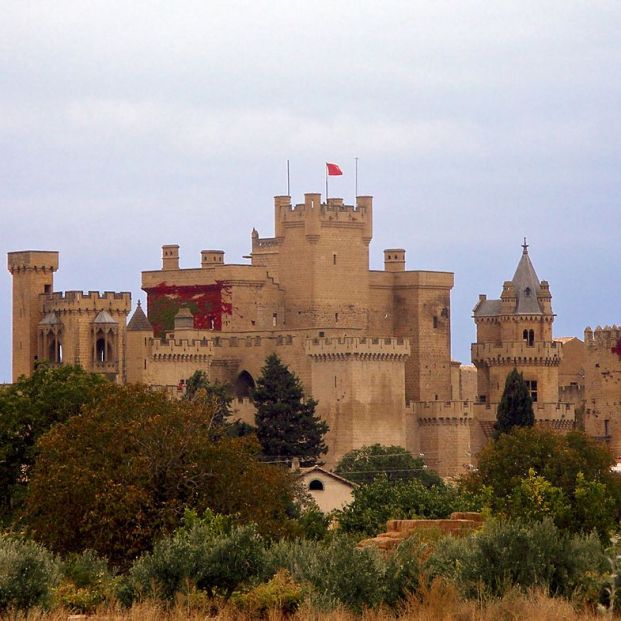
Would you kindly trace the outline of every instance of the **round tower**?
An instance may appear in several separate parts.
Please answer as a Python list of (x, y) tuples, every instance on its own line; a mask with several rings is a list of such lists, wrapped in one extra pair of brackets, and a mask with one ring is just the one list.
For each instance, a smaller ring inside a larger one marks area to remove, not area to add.
[(13, 340), (13, 359), (12, 370), (13, 382), (21, 376), (30, 376), (38, 357), (38, 324), (43, 318), (43, 308), (46, 295), (51, 295), (53, 290), (53, 273), (58, 270), (59, 260), (59, 253), (55, 251), (22, 251), (8, 253), (8, 269), (12, 276), (13, 284), (13, 306), (12, 310)]

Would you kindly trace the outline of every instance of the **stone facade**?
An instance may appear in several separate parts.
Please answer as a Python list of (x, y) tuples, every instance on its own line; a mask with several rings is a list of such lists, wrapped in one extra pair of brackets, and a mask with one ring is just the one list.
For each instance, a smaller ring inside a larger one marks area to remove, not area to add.
[(585, 358), (584, 371), (584, 395), (585, 399), (584, 426), (588, 433), (608, 443), (613, 454), (621, 462), (621, 327), (615, 325), (602, 328), (598, 326), (594, 331), (590, 328), (586, 328), (584, 335)]
[[(472, 347), (473, 367), (450, 360), (450, 294), (453, 284), (453, 273), (406, 269), (406, 250), (395, 248), (384, 250), (384, 270), (369, 270), (369, 247), (372, 237), (372, 197), (362, 196), (351, 206), (334, 197), (322, 203), (320, 194), (306, 194), (304, 203), (293, 205), (289, 196), (274, 197), (274, 237), (262, 237), (252, 229), (250, 264), (228, 264), (222, 250), (202, 250), (198, 267), (180, 269), (178, 244), (163, 245), (161, 269), (142, 272), (142, 287), (147, 296), (147, 313), (138, 304), (128, 324), (130, 293), (53, 292), (53, 274), (58, 268), (58, 252), (9, 252), (8, 266), (13, 278), (13, 376), (29, 375), (37, 361), (80, 364), (88, 370), (104, 373), (116, 382), (144, 383), (177, 396), (183, 395), (185, 380), (199, 368), (211, 379), (233, 386), (235, 415), (251, 423), (255, 412), (249, 397), (267, 355), (274, 352), (299, 376), (307, 394), (319, 401), (318, 412), (329, 424), (327, 466), (333, 466), (347, 451), (377, 442), (404, 446), (447, 477), (462, 474), (489, 436), (507, 373), (516, 365), (530, 383), (539, 422), (561, 430), (573, 427), (577, 398), (559, 401), (559, 390), (585, 386), (581, 377), (592, 377), (591, 399), (598, 402), (588, 426), (597, 435), (607, 435), (614, 428), (612, 413), (604, 430), (599, 422), (604, 400), (616, 403), (621, 399), (608, 379), (584, 363), (584, 356), (599, 357), (607, 369), (618, 363), (618, 355), (603, 354), (613, 339), (597, 332), (584, 340), (553, 339), (551, 297), (547, 281), (539, 282), (525, 246), (513, 280), (505, 282), (499, 301), (481, 296), (474, 312), (478, 340)], [(563, 368), (563, 347), (573, 352)]]

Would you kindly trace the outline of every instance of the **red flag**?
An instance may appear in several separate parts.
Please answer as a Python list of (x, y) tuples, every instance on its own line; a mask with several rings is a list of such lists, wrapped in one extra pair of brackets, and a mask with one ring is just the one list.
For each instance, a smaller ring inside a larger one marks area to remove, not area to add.
[(331, 163), (326, 163), (327, 171), (327, 175), (332, 176), (344, 175), (341, 169), (337, 164)]

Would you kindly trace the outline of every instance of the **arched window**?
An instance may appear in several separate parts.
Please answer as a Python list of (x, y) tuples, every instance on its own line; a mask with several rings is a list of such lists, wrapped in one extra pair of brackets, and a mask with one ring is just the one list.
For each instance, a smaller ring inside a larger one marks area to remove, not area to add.
[(96, 361), (102, 363), (106, 361), (106, 342), (105, 337), (102, 336), (97, 339), (96, 344)]
[(251, 392), (255, 387), (255, 383), (252, 377), (248, 372), (244, 370), (240, 373), (235, 382), (234, 387), (234, 391), (237, 398), (247, 398), (251, 396)]
[(308, 488), (311, 491), (323, 491), (324, 489), (324, 485), (322, 481), (317, 479), (313, 479), (315, 480), (310, 481)]
[(533, 346), (535, 337), (534, 336), (534, 330), (532, 329), (530, 329), (528, 335), (528, 344), (529, 346)]
[(51, 336), (49, 341), (48, 354), (48, 360), (53, 363), (62, 363), (62, 346), (60, 340), (55, 336)]

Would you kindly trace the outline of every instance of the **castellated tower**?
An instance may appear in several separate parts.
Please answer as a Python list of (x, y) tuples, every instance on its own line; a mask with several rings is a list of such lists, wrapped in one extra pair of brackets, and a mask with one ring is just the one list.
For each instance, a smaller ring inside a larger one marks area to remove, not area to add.
[(131, 295), (127, 292), (95, 292), (69, 291), (65, 293), (53, 291), (53, 274), (58, 268), (58, 251), (24, 251), (8, 253), (8, 267), (13, 277), (13, 381), (23, 375), (28, 376), (34, 371), (35, 362), (44, 362), (53, 366), (64, 364), (77, 364), (89, 371), (100, 373), (117, 382), (125, 382), (125, 321), (131, 305)]
[(584, 367), (585, 399), (584, 428), (586, 432), (607, 443), (613, 455), (617, 457), (618, 462), (621, 455), (621, 325), (597, 326), (594, 331), (589, 327), (585, 328), (584, 337), (586, 359)]
[(13, 382), (23, 375), (28, 377), (32, 372), (38, 356), (38, 324), (41, 319), (42, 301), (41, 296), (52, 293), (53, 287), (53, 273), (58, 270), (59, 262), (59, 253), (55, 251), (24, 251), (8, 253), (8, 269), (13, 278), (13, 300), (12, 319), (13, 357), (12, 370)]
[(323, 204), (319, 193), (307, 193), (303, 204), (292, 206), (290, 196), (275, 196), (275, 238), (261, 240), (253, 233), (252, 264), (267, 267), (287, 293), (286, 325), (292, 328), (313, 327), (353, 329), (365, 330), (368, 325), (369, 287), (369, 270), (368, 247), (372, 237), (372, 198), (368, 196), (357, 197), (356, 206), (345, 205), (341, 198), (330, 198)]
[(540, 282), (528, 254), (528, 246), (525, 239), (522, 255), (512, 280), (504, 282), (500, 300), (489, 300), (482, 294), (473, 311), (477, 332), (477, 343), (472, 344), (472, 361), (477, 369), (478, 399), (482, 407), (478, 407), (480, 420), (495, 421), (497, 406), (503, 394), (506, 377), (514, 367), (521, 372), (529, 388), (533, 402), (536, 420), (561, 429), (570, 429), (573, 425), (575, 413), (572, 405), (559, 403), (559, 367), (562, 356), (562, 344), (552, 339), (552, 325), (554, 320), (549, 285), (545, 280)]

